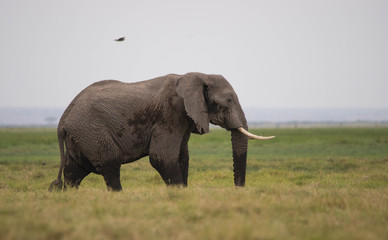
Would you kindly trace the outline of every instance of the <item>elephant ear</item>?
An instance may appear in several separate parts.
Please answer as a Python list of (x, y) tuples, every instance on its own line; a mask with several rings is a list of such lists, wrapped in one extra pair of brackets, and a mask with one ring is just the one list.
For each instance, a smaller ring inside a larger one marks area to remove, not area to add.
[(183, 76), (178, 80), (177, 85), (177, 92), (179, 96), (183, 98), (185, 109), (187, 114), (194, 122), (196, 126), (196, 130), (195, 133), (203, 134), (209, 132), (209, 124), (210, 122), (208, 114), (208, 109), (205, 96), (205, 93), (207, 86), (205, 83), (206, 79), (206, 75), (202, 74), (188, 73)]

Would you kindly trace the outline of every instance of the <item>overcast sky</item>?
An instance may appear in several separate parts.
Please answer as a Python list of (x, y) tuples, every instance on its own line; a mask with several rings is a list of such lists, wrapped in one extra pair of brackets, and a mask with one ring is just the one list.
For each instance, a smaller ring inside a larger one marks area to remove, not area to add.
[[(97, 80), (114, 79), (129, 82), (144, 80), (170, 73), (200, 72), (221, 74), (229, 80), (237, 93), (243, 107), (278, 108), (388, 108), (388, 1), (361, 0), (251, 1), (183, 1), (124, 1), (0, 0), (0, 107), (65, 107), (84, 88)], [(116, 42), (112, 39), (126, 36), (125, 42)]]

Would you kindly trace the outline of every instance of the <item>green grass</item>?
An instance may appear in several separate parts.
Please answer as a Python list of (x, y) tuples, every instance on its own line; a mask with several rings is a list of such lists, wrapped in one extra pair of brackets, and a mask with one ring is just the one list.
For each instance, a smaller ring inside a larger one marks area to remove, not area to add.
[(246, 188), (236, 188), (233, 184), (230, 133), (223, 130), (215, 130), (203, 136), (192, 135), (190, 142), (189, 186), (185, 188), (166, 187), (157, 173), (150, 165), (147, 158), (123, 166), (121, 172), (124, 191), (117, 193), (107, 192), (102, 176), (91, 174), (83, 181), (79, 190), (69, 190), (65, 192), (47, 192), (50, 182), (56, 178), (59, 165), (59, 153), (55, 130), (51, 129), (0, 129), (0, 239), (388, 239), (388, 128), (325, 128), (321, 129), (273, 129), (251, 130), (258, 135), (277, 135), (276, 139), (265, 141), (249, 141)]

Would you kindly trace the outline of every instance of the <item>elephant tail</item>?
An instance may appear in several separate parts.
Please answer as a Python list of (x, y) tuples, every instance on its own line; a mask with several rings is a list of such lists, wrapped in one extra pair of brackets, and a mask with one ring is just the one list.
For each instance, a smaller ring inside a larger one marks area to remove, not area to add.
[(65, 159), (64, 144), (64, 139), (66, 135), (66, 133), (63, 128), (59, 128), (58, 126), (58, 140), (60, 152), (61, 161), (60, 162), (60, 166), (57, 179), (55, 180), (50, 184), (49, 191), (58, 190), (56, 191), (61, 191), (62, 189), (63, 183), (62, 178), (62, 174), (64, 166)]

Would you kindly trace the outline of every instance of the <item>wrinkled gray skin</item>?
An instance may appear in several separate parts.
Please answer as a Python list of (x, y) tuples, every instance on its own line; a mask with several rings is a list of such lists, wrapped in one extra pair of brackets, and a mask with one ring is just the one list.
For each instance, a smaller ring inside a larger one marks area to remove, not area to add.
[(57, 130), (61, 156), (61, 162), (58, 179), (52, 182), (49, 189), (62, 189), (62, 169), (64, 174), (65, 186), (78, 187), (85, 176), (92, 172), (102, 174), (109, 190), (120, 191), (122, 187), (120, 181), (120, 168), (122, 164), (129, 163), (148, 155), (152, 166), (157, 170), (167, 185), (187, 185), (189, 160), (188, 143), (191, 133), (202, 134), (209, 132), (209, 123), (215, 124), (231, 131), (233, 154), (234, 180), (236, 186), (244, 186), (245, 180), (247, 149), (247, 137), (235, 129), (241, 127), (247, 129), (247, 121), (239, 103), (238, 98), (232, 87), (225, 78), (219, 75), (208, 75), (200, 73), (188, 73), (184, 75), (177, 75), (173, 74), (145, 81), (134, 83), (125, 83), (113, 80), (107, 80), (94, 83), (78, 94), (65, 111), (60, 120)]

